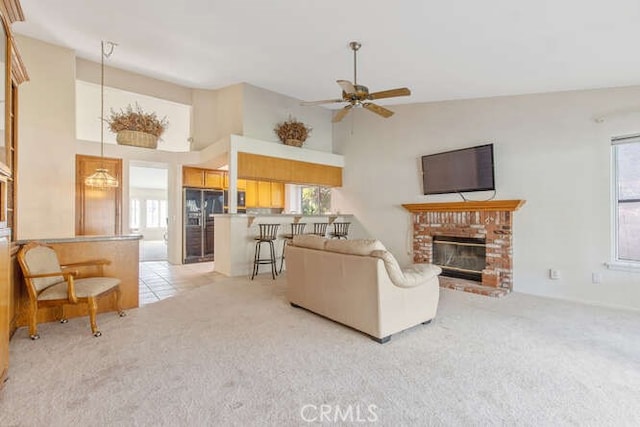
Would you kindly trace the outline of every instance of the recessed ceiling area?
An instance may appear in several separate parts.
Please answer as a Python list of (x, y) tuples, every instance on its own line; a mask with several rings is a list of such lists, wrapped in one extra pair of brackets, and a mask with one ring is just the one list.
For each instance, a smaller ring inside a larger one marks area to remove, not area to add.
[(195, 88), (218, 88), (241, 82), (245, 82), (302, 100), (328, 99), (340, 95), (335, 80), (353, 78), (352, 54), (348, 45), (353, 39), (363, 43), (358, 58), (358, 82), (373, 91), (393, 87), (410, 87), (412, 96), (390, 100), (394, 104), (619, 86), (640, 85), (640, 56), (634, 51), (640, 36), (640, 2), (629, 0), (611, 0), (607, 2), (586, 2), (577, 0), (516, 2), (504, 0), (442, 2), (365, 0), (306, 2), (295, 0), (246, 0), (242, 1), (198, 0), (179, 2), (166, 0), (108, 1), (67, 0), (63, 2), (21, 0), (26, 21), (13, 24), (14, 32), (73, 49), (79, 57), (99, 62), (100, 40), (110, 40), (120, 44), (109, 65)]

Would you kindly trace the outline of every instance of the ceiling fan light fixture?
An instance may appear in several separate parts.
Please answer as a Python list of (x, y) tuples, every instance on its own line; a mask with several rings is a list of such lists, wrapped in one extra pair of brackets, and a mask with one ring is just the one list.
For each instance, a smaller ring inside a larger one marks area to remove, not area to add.
[(302, 102), (301, 105), (318, 105), (330, 103), (345, 102), (349, 104), (336, 113), (333, 118), (332, 122), (338, 122), (342, 120), (353, 107), (361, 108), (362, 107), (382, 117), (386, 118), (390, 117), (394, 114), (392, 111), (371, 102), (370, 101), (379, 99), (410, 95), (411, 91), (407, 87), (386, 90), (371, 93), (367, 86), (361, 85), (357, 83), (357, 52), (362, 46), (360, 42), (353, 41), (348, 44), (353, 53), (353, 62), (354, 76), (353, 83), (347, 80), (336, 80), (337, 84), (341, 87), (342, 91), (341, 99), (333, 99), (321, 101), (307, 102)]

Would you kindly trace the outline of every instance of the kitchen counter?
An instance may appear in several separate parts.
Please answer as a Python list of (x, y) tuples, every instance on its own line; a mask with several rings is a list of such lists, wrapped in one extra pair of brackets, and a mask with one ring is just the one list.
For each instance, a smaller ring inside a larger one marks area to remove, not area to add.
[(41, 242), (47, 244), (62, 243), (81, 242), (90, 242), (113, 241), (136, 240), (140, 240), (144, 237), (139, 234), (131, 234), (127, 235), (116, 235), (94, 236), (89, 235), (87, 236), (77, 236), (65, 238), (52, 238), (38, 239), (20, 240), (15, 243), (22, 245), (30, 242), (31, 241), (36, 241)]
[[(336, 222), (351, 222), (350, 235), (358, 234), (357, 222), (352, 214), (327, 214), (309, 215), (289, 213), (285, 214), (215, 214), (215, 223), (214, 270), (228, 276), (238, 276), (249, 275), (252, 270), (255, 246), (255, 238), (259, 233), (259, 224), (268, 223), (275, 223), (280, 224), (278, 235), (290, 233), (289, 224), (304, 222), (308, 224), (305, 230), (306, 234), (313, 231), (313, 222), (325, 222), (329, 224)], [(280, 257), (283, 245), (283, 239), (279, 238), (275, 241), (277, 256)], [(330, 224), (326, 232), (331, 230)]]
[[(104, 275), (121, 279), (122, 306), (125, 310), (139, 307), (139, 242), (142, 236), (138, 234), (130, 235), (100, 236), (78, 236), (66, 238), (50, 238), (23, 240), (15, 242), (20, 246), (35, 241), (49, 245), (56, 251), (61, 264), (67, 264), (106, 258), (110, 263), (104, 266)], [(20, 309), (16, 321), (18, 327), (28, 325), (28, 302), (25, 287), (18, 282), (21, 302)], [(39, 322), (55, 321), (59, 318), (60, 312), (58, 307), (43, 307), (38, 310)], [(65, 306), (65, 315), (69, 318), (87, 315), (87, 304)], [(98, 313), (117, 311), (113, 298), (100, 298), (98, 302)], [(78, 272), (80, 278), (96, 273), (95, 267), (79, 267)], [(20, 271), (16, 260), (15, 270)], [(21, 280), (21, 276), (17, 275), (16, 280)]]

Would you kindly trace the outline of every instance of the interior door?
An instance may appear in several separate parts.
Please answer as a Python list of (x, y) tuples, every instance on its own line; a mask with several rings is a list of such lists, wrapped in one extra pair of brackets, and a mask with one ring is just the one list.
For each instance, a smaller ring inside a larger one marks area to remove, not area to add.
[[(121, 206), (122, 202), (122, 159), (96, 157), (92, 156), (76, 155), (76, 235), (117, 235), (122, 234)], [(84, 185), (84, 179), (94, 173), (97, 168), (104, 168), (121, 183), (117, 188), (98, 189)]]

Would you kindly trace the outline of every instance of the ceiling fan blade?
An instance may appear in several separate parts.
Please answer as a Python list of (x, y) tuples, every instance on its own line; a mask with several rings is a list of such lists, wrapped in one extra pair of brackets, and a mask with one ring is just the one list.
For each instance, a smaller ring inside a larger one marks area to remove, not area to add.
[(385, 118), (391, 117), (394, 113), (394, 112), (378, 105), (373, 103), (368, 103), (368, 102), (362, 104), (364, 108), (377, 114)]
[(300, 105), (305, 106), (311, 106), (325, 104), (329, 103), (344, 102), (344, 100), (342, 99), (327, 99), (329, 100), (309, 101), (304, 101), (300, 103)]
[(342, 89), (346, 94), (351, 95), (356, 93), (356, 90), (354, 86), (350, 81), (344, 80), (337, 80), (337, 82)]
[(335, 115), (332, 120), (333, 123), (336, 123), (340, 121), (348, 114), (350, 110), (354, 106), (351, 104), (346, 106), (342, 109), (338, 111)]
[(368, 99), (372, 100), (386, 98), (402, 96), (407, 96), (411, 95), (411, 91), (407, 88), (398, 88), (382, 91), (376, 92), (369, 94)]

